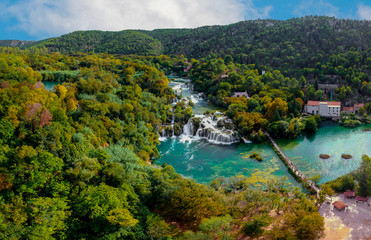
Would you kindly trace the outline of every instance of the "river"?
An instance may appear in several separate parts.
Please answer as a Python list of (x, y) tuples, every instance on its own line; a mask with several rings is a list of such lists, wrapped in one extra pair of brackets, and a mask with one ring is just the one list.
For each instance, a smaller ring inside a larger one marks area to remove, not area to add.
[(53, 89), (55, 85), (62, 84), (62, 82), (58, 82), (46, 81), (41, 82), (44, 84), (45, 88), (45, 89), (49, 91)]
[[(159, 147), (161, 158), (156, 161), (157, 164), (167, 163), (173, 166), (177, 172), (200, 183), (208, 183), (214, 179), (222, 176), (227, 177), (242, 175), (249, 177), (265, 177), (269, 178), (270, 176), (287, 177), (288, 184), (297, 185), (297, 183), (288, 172), (286, 167), (279, 159), (269, 144), (238, 143), (229, 145), (213, 144), (204, 139), (194, 139), (190, 141), (182, 141), (182, 138), (169, 138), (163, 141)], [(371, 132), (362, 131), (366, 128), (371, 128), (371, 125), (365, 125), (352, 129), (339, 126), (335, 123), (331, 122), (323, 122), (318, 132), (314, 135), (305, 135), (295, 139), (285, 139), (277, 140), (277, 143), (285, 153), (297, 166), (303, 173), (310, 177), (316, 175), (321, 175), (321, 183), (335, 179), (358, 168), (363, 154), (371, 155)], [(197, 115), (206, 110), (217, 110), (218, 108), (209, 104), (206, 100), (200, 99), (196, 99), (194, 111)], [(189, 97), (194, 98), (195, 92), (183, 87), (182, 93), (184, 97)], [(253, 152), (260, 153), (264, 160), (260, 162), (247, 156)], [(170, 82), (170, 86), (177, 88), (184, 80)], [(340, 155), (344, 153), (353, 155), (352, 159), (342, 159)], [(319, 154), (328, 154), (332, 156), (328, 159), (324, 160), (319, 158)]]

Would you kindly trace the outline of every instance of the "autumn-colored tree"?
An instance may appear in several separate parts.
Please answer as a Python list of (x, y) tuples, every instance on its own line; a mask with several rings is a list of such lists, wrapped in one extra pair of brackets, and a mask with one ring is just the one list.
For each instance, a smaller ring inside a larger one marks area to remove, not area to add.
[(40, 115), (39, 125), (42, 129), (45, 125), (49, 125), (52, 124), (52, 116), (49, 110), (45, 109), (44, 109)]
[(282, 98), (277, 98), (270, 102), (269, 102), (266, 104), (264, 106), (266, 110), (266, 114), (265, 115), (267, 119), (272, 119), (274, 115), (277, 110), (281, 111), (284, 117), (287, 113), (288, 109), (287, 102), (281, 99)]

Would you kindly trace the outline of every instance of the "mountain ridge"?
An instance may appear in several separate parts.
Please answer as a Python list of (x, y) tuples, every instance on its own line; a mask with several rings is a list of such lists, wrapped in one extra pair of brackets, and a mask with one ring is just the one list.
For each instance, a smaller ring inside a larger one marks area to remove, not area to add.
[(324, 63), (331, 55), (351, 51), (359, 51), (363, 62), (367, 61), (367, 58), (371, 56), (371, 21), (365, 20), (359, 20), (337, 19), (333, 17), (315, 16), (300, 17), (287, 20), (248, 20), (226, 25), (205, 26), (196, 28), (161, 29), (149, 30), (125, 30), (116, 32), (95, 30), (85, 31), (78, 31), (66, 34), (59, 37), (47, 39), (24, 45), (25, 48), (41, 48), (46, 47), (49, 51), (69, 54), (77, 52), (90, 53), (88, 52), (127, 55), (133, 54), (146, 56), (151, 55), (183, 55), (189, 58), (200, 58), (205, 57), (212, 53), (222, 57), (232, 55), (235, 61), (246, 64), (266, 65), (282, 69), (287, 68), (302, 69), (306, 67), (313, 67), (318, 63)]

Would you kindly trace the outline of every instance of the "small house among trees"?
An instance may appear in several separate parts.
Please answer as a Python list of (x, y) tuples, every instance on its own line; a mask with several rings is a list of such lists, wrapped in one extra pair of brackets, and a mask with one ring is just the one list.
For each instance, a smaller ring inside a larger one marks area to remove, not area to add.
[(248, 93), (246, 92), (235, 92), (233, 96), (234, 97), (242, 97), (249, 98)]

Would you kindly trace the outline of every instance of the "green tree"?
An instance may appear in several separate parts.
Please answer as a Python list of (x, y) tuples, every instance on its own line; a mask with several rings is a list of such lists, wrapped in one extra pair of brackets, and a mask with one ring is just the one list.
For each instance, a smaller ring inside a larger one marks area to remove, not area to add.
[(317, 131), (318, 129), (318, 124), (314, 116), (312, 116), (308, 117), (305, 121), (305, 131), (310, 132), (308, 133), (313, 133)]

